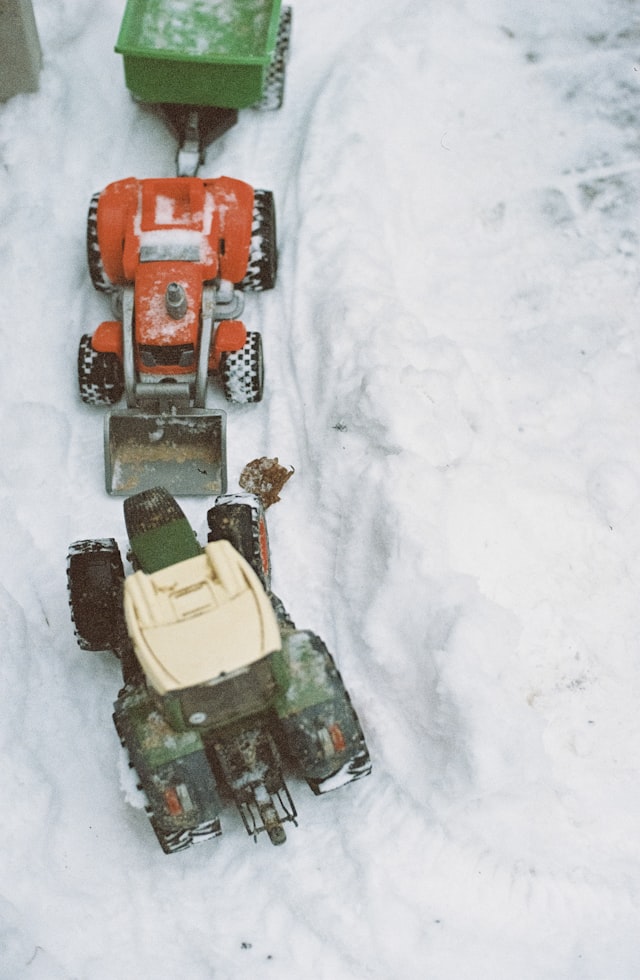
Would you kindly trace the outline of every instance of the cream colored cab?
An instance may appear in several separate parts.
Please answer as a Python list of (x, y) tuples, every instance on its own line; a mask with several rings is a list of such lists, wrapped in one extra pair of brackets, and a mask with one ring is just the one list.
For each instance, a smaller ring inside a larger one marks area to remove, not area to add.
[(127, 625), (140, 664), (150, 684), (160, 694), (210, 683), (223, 676), (248, 667), (281, 647), (280, 633), (271, 603), (254, 571), (228, 541), (222, 540), (207, 544), (201, 554), (151, 574), (139, 571), (125, 579), (124, 606)]

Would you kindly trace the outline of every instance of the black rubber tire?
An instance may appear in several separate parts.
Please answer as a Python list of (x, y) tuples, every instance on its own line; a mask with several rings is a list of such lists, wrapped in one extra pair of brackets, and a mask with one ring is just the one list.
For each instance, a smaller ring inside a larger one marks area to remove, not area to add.
[(115, 288), (108, 278), (103, 264), (98, 237), (97, 222), (97, 212), (101, 192), (96, 192), (91, 199), (87, 220), (87, 263), (92, 284), (97, 291), (110, 294)]
[(78, 644), (82, 649), (94, 651), (107, 650), (118, 651), (122, 644), (122, 639), (125, 633), (122, 590), (124, 578), (123, 566), (118, 546), (114, 538), (84, 540), (76, 542), (69, 548), (67, 564), (67, 581), (70, 610)]
[(159, 843), (164, 853), (169, 854), (185, 850), (191, 846), (192, 842), (192, 837), (189, 830), (173, 831), (167, 832), (161, 826), (153, 817), (150, 817), (150, 822)]
[(236, 285), (243, 291), (266, 291), (272, 289), (276, 284), (278, 260), (277, 249), (277, 234), (275, 203), (272, 191), (256, 189), (254, 195), (251, 241), (246, 273), (241, 282)]
[(283, 105), (286, 71), (286, 64), (290, 42), (292, 22), (292, 8), (287, 6), (281, 9), (277, 38), (273, 56), (266, 77), (262, 97), (254, 108), (260, 111), (271, 111), (279, 109)]
[(94, 350), (90, 335), (85, 334), (81, 337), (78, 353), (77, 371), (80, 396), (84, 404), (97, 405), (114, 405), (120, 400), (124, 391), (124, 381), (122, 365), (116, 354), (98, 352)]
[(123, 505), (126, 529), (130, 539), (139, 535), (155, 529), (173, 524), (174, 522), (186, 520), (184, 512), (173, 496), (164, 487), (154, 487), (126, 498)]
[(211, 821), (207, 824), (201, 825), (197, 828), (174, 831), (167, 831), (150, 815), (150, 822), (159, 843), (164, 853), (170, 854), (185, 850), (194, 844), (203, 842), (221, 834), (220, 820)]
[(247, 332), (247, 339), (243, 348), (238, 351), (234, 351), (223, 354), (220, 367), (222, 384), (225, 396), (228, 401), (239, 404), (256, 403), (262, 401), (264, 388), (264, 365), (261, 335), (257, 332)]
[(245, 503), (232, 499), (215, 504), (207, 513), (207, 520), (209, 529), (208, 541), (228, 540), (248, 562), (259, 577), (266, 591), (270, 591), (271, 577), (271, 566), (267, 527), (263, 509), (258, 501)]
[(255, 108), (259, 111), (276, 111), (282, 107), (284, 100), (284, 94), (286, 75), (286, 60), (282, 57), (274, 57), (270, 64), (266, 75), (262, 98)]
[(272, 592), (269, 592), (269, 597), (277, 619), (280, 630), (295, 630), (295, 624), (288, 612), (281, 599)]
[(280, 57), (287, 58), (289, 49), (291, 37), (293, 12), (291, 6), (283, 6), (281, 9), (276, 46), (276, 54)]

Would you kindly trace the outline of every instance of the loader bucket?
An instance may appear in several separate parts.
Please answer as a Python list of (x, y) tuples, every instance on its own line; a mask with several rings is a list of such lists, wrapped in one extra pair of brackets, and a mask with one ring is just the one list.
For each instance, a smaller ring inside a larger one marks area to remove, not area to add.
[(148, 413), (135, 409), (111, 412), (105, 419), (105, 458), (106, 490), (112, 494), (127, 495), (161, 485), (174, 495), (213, 495), (225, 492), (227, 479), (226, 470), (226, 416), (224, 412), (196, 409), (160, 414)]

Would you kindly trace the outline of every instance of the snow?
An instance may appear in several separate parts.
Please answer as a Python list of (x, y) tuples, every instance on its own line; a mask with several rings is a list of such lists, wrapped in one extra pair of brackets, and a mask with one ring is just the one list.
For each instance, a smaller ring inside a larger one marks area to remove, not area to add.
[[(78, 339), (109, 315), (107, 301), (91, 289), (85, 261), (85, 220), (91, 194), (113, 179), (174, 174), (175, 143), (160, 119), (130, 101), (114, 46), (123, 10), (120, 0), (33, 0), (44, 56), (40, 90), (0, 106), (2, 308), (0, 525), (4, 542), (0, 596), (4, 643), (0, 660), (4, 795), (0, 898), (0, 979), (7, 980), (110, 980), (117, 978), (406, 980), (633, 980), (640, 970), (640, 741), (638, 639), (640, 632), (640, 396), (637, 329), (640, 167), (640, 20), (627, 0), (450, 2), (306, 0), (296, 5), (285, 106), (275, 114), (242, 113), (238, 125), (210, 150), (201, 176), (230, 175), (275, 192), (281, 250), (278, 286), (272, 293), (246, 297), (245, 322), (263, 333), (267, 373), (264, 403), (227, 409), (230, 491), (247, 460), (274, 455), (296, 472), (268, 514), (276, 590), (298, 625), (319, 632), (336, 657), (368, 738), (374, 769), (368, 778), (316, 799), (303, 783), (289, 781), (300, 819), (281, 849), (249, 839), (236, 812), (224, 810), (222, 837), (172, 857), (161, 853), (142, 811), (127, 804), (120, 787), (118, 742), (110, 718), (120, 674), (109, 654), (84, 654), (75, 643), (66, 601), (65, 554), (71, 540), (114, 535), (126, 547), (121, 501), (103, 493), (102, 411), (80, 404), (74, 376)], [(204, 542), (207, 501), (190, 498), (183, 505)], [(209, 405), (225, 407), (216, 388)]]
[[(124, 50), (142, 52), (166, 52), (197, 57), (213, 56), (215, 61), (222, 55), (230, 56), (240, 49), (244, 56), (264, 56), (266, 35), (269, 28), (273, 3), (268, 0), (145, 0), (137, 4), (137, 16), (132, 17), (126, 34), (127, 40)], [(229, 27), (242, 19), (244, 35), (241, 48)]]

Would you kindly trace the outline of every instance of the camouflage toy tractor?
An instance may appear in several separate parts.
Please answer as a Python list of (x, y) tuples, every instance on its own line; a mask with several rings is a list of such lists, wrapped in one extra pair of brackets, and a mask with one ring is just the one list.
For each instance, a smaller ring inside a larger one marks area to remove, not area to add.
[(163, 488), (153, 488), (125, 500), (124, 507), (133, 573), (126, 577), (115, 539), (83, 540), (71, 545), (68, 558), (68, 585), (72, 618), (80, 647), (89, 650), (111, 650), (121, 659), (124, 685), (115, 704), (114, 723), (135, 772), (151, 824), (164, 851), (170, 853), (221, 833), (220, 814), (225, 798), (234, 801), (250, 836), (265, 831), (274, 845), (286, 840), (283, 824), (296, 821), (296, 810), (282, 774), (286, 764), (318, 795), (370, 773), (369, 755), (359, 722), (332, 658), (321, 639), (310, 631), (296, 629), (279, 599), (271, 592), (269, 547), (264, 513), (257, 497), (248, 494), (221, 496), (208, 512), (209, 542), (202, 548), (176, 500)]
[(208, 378), (218, 374), (226, 399), (238, 403), (258, 402), (262, 399), (264, 368), (260, 333), (247, 331), (240, 318), (244, 292), (267, 290), (275, 286), (277, 267), (275, 209), (272, 194), (228, 177), (204, 180), (188, 177), (140, 180), (129, 178), (112, 183), (92, 198), (87, 225), (88, 268), (95, 289), (110, 296), (115, 319), (101, 323), (92, 335), (81, 336), (78, 357), (78, 380), (81, 399), (88, 404), (115, 405), (125, 394), (127, 411), (111, 413), (106, 420), (105, 459), (108, 492), (127, 494), (161, 484), (176, 493), (224, 493), (224, 414), (205, 410)]

